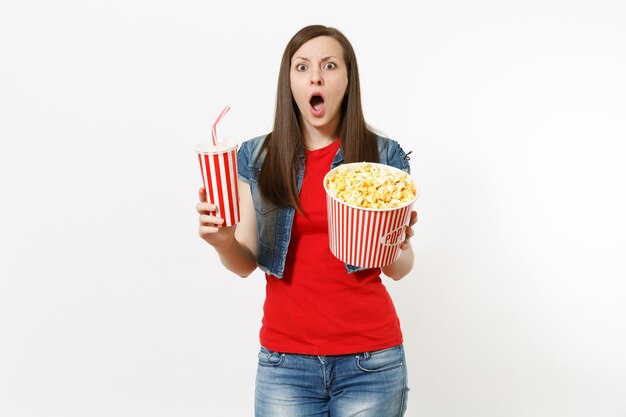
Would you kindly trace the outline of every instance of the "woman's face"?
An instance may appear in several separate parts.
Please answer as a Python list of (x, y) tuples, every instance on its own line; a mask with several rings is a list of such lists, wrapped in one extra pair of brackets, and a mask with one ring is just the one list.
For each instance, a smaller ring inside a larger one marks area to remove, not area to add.
[(321, 36), (309, 40), (300, 47), (291, 58), (290, 77), (291, 91), (300, 112), (300, 122), (307, 124), (311, 127), (329, 134), (335, 134), (340, 121), (340, 111), (348, 83), (347, 67), (344, 61), (342, 48), (338, 41), (328, 36)]

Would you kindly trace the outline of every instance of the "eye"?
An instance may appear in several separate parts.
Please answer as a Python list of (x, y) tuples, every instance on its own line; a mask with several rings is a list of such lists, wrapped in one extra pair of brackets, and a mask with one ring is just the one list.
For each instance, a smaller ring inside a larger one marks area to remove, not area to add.
[(331, 62), (327, 62), (324, 66), (325, 69), (329, 69), (331, 70), (336, 68), (337, 67), (335, 63)]
[(297, 64), (295, 68), (298, 71), (304, 71), (308, 68), (307, 67), (306, 65), (301, 63), (302, 64)]

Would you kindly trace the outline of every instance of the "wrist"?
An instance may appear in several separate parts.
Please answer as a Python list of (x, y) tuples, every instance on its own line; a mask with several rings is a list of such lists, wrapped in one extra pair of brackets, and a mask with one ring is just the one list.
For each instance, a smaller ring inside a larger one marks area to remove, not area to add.
[(237, 241), (233, 233), (224, 236), (212, 245), (216, 251), (217, 250), (220, 253), (231, 251), (236, 245)]

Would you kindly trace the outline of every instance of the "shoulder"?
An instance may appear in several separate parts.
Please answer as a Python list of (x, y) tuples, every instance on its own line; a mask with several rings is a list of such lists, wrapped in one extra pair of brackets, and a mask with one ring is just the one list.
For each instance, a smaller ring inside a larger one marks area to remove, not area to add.
[(249, 161), (253, 161), (257, 159), (260, 152), (263, 144), (268, 134), (264, 134), (251, 139), (247, 140), (242, 143), (240, 147), (239, 152), (243, 154)]
[(403, 170), (410, 174), (409, 158), (407, 153), (405, 153), (398, 142), (392, 139), (380, 136), (376, 137), (380, 160), (380, 163), (386, 164)]
[(263, 158), (259, 157), (262, 150), (262, 146), (268, 134), (264, 134), (248, 140), (244, 141), (240, 146), (238, 154), (238, 162), (240, 165), (243, 164), (250, 167), (255, 166), (260, 166)]
[(241, 143), (237, 156), (237, 167), (240, 179), (248, 183), (250, 183), (255, 178), (261, 166), (262, 160), (259, 156), (262, 149), (262, 145), (268, 134), (265, 134), (245, 141)]

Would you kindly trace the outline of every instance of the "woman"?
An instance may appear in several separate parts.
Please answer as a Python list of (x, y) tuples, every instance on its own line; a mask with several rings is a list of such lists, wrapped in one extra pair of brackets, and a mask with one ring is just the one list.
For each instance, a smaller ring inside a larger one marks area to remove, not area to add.
[(401, 329), (393, 304), (380, 278), (381, 271), (396, 281), (407, 275), (413, 266), (413, 252), (409, 241), (418, 214), (412, 213), (400, 257), (393, 263), (381, 268), (360, 269), (343, 263), (331, 254), (328, 244), (328, 232), (323, 177), (330, 169), (342, 163), (366, 161), (385, 163), (409, 172), (408, 158), (397, 142), (378, 136), (367, 127), (362, 112), (357, 62), (352, 46), (339, 30), (318, 25), (302, 28), (290, 41), (283, 54), (279, 75), (275, 120), (272, 133), (242, 143), (238, 156), (241, 222), (233, 227), (213, 227), (224, 222), (209, 213), (220, 208), (208, 202), (201, 188), (197, 209), (200, 215), (199, 235), (215, 248), (224, 266), (244, 278), (258, 267), (265, 272), (267, 281), (256, 384), (255, 407), (257, 417), (276, 416), (402, 416), (406, 408), (407, 381)]

